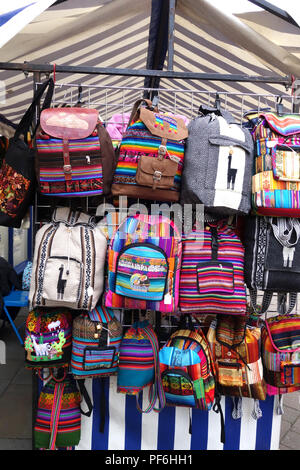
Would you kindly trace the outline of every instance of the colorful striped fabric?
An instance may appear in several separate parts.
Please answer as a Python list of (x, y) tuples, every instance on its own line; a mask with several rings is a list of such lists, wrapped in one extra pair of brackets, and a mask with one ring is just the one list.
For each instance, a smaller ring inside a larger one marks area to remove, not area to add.
[(273, 113), (262, 114), (258, 124), (253, 131), (253, 136), (255, 143), (255, 159), (254, 172), (252, 180), (252, 206), (254, 210), (258, 215), (281, 216), (289, 216), (300, 217), (300, 172), (299, 161), (300, 139), (300, 120), (298, 115), (284, 115), (280, 116)]
[(39, 398), (36, 419), (34, 427), (34, 444), (36, 448), (43, 449), (47, 449), (64, 448), (78, 445), (80, 440), (81, 420), (80, 403), (81, 397), (74, 380), (71, 376), (67, 376), (63, 382), (56, 382), (53, 378), (42, 388)]
[(206, 410), (211, 409), (214, 401), (215, 388), (214, 369), (208, 344), (202, 331), (200, 329), (196, 331), (186, 330), (179, 330), (174, 333), (159, 352), (160, 369), (167, 405), (176, 406), (186, 406)]
[(262, 329), (262, 354), (264, 369), (264, 376), (267, 383), (270, 387), (270, 394), (281, 394), (288, 393), (300, 390), (300, 315), (293, 314), (287, 315), (279, 315), (265, 320)]
[(184, 235), (182, 240), (183, 250), (180, 280), (179, 303), (180, 310), (185, 313), (236, 314), (243, 315), (246, 311), (246, 294), (244, 282), (244, 249), (240, 240), (231, 228), (221, 223), (216, 228), (218, 248), (216, 257), (213, 258), (211, 226), (206, 226), (204, 230), (198, 230)]
[(71, 363), (71, 371), (76, 379), (90, 377), (101, 377), (117, 373), (119, 354), (119, 349), (122, 338), (122, 325), (116, 318), (113, 310), (99, 305), (94, 309), (88, 313), (84, 313), (75, 318), (73, 324), (72, 352)]
[[(118, 392), (136, 396), (136, 405), (139, 412), (148, 414), (153, 410), (158, 412), (162, 411), (165, 406), (165, 396), (161, 381), (159, 363), (159, 344), (156, 334), (148, 321), (135, 323), (125, 334), (120, 347), (119, 366), (117, 380), (117, 390)], [(151, 385), (151, 392), (149, 395), (149, 402), (145, 408), (141, 407), (138, 399), (140, 391), (148, 385)]]
[(178, 304), (179, 281), (181, 260), (181, 240), (179, 232), (173, 222), (166, 217), (158, 216), (148, 216), (140, 214), (134, 216), (130, 216), (125, 219), (114, 234), (111, 240), (108, 255), (108, 287), (105, 297), (105, 306), (113, 308), (140, 309), (148, 309), (171, 313), (176, 311)]
[(247, 324), (247, 320), (245, 316), (240, 316), (224, 315), (212, 321), (207, 334), (207, 338), (212, 354), (216, 369), (216, 377), (219, 392), (223, 395), (252, 398), (258, 400), (266, 400), (266, 386), (263, 376), (263, 370), (260, 347), (261, 341), (261, 331), (259, 327), (252, 327)]
[[(112, 188), (112, 192), (116, 191), (120, 191), (120, 185), (124, 185), (122, 190), (126, 195), (126, 186), (130, 185), (136, 187), (135, 197), (144, 197), (146, 187), (143, 187), (143, 196), (139, 196), (139, 187), (136, 181), (136, 174), (139, 162), (141, 156), (149, 156), (157, 159), (158, 155), (158, 151), (163, 139), (152, 134), (142, 120), (137, 120), (129, 126), (123, 136), (119, 149), (119, 154), (118, 163), (115, 172)], [(165, 200), (171, 200), (178, 201), (184, 160), (184, 140), (174, 140), (167, 135), (166, 150), (165, 158), (169, 158), (177, 162), (178, 166), (174, 179), (173, 185), (169, 188), (162, 191), (160, 200), (164, 200), (163, 197), (164, 192), (174, 193)], [(156, 114), (156, 123), (155, 127), (160, 127), (162, 119), (159, 121), (160, 117)], [(172, 120), (175, 124), (170, 122), (173, 134), (175, 131), (176, 121)], [(151, 189), (149, 186), (148, 199), (153, 199), (151, 196)], [(165, 115), (163, 119), (168, 119)]]

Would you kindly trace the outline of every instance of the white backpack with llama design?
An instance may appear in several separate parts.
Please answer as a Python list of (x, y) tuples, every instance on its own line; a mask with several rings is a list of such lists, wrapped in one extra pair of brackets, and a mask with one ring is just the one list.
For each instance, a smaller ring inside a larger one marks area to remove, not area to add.
[(99, 298), (103, 291), (104, 279), (104, 269), (107, 247), (107, 241), (100, 229), (96, 225), (93, 217), (67, 208), (57, 208), (53, 214), (51, 222), (44, 225), (36, 232), (35, 247), (29, 296), (30, 308), (59, 306), (82, 310), (90, 310), (95, 307)]

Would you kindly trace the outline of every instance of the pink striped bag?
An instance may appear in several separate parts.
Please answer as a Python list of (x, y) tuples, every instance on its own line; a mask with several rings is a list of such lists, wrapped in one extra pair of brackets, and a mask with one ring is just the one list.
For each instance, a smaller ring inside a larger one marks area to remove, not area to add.
[(197, 230), (183, 236), (182, 241), (182, 260), (179, 293), (179, 306), (181, 311), (185, 313), (216, 314), (231, 314), (244, 315), (246, 311), (246, 292), (244, 282), (244, 249), (240, 240), (232, 228), (222, 222), (215, 225), (211, 224), (205, 226), (204, 230)]

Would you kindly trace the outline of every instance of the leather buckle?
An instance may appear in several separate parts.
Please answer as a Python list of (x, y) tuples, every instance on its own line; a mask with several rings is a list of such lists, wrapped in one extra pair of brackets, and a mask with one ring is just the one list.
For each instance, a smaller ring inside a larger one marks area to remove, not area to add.
[(70, 174), (72, 173), (72, 169), (71, 165), (67, 164), (69, 165), (64, 165), (63, 168), (64, 173), (66, 174)]
[(162, 172), (157, 170), (155, 170), (153, 176), (153, 180), (158, 181), (160, 181), (162, 176)]
[(158, 149), (158, 158), (161, 159), (166, 155), (167, 151), (167, 147), (163, 145), (160, 145)]

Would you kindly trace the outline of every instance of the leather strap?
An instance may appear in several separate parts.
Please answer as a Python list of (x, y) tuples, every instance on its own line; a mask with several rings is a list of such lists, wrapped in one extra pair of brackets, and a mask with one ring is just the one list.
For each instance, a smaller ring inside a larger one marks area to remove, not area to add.
[(149, 109), (153, 108), (153, 111), (158, 112), (158, 108), (157, 106), (153, 107), (152, 105), (152, 101), (147, 99), (138, 99), (134, 104), (131, 113), (128, 123), (127, 128), (128, 128), (133, 120), (135, 121), (137, 118), (138, 109), (142, 103), (145, 103)]
[(72, 179), (72, 169), (70, 160), (69, 147), (69, 140), (64, 138), (63, 141), (63, 158), (64, 164), (63, 169), (67, 188), (67, 192), (70, 188), (68, 183), (70, 183)]

